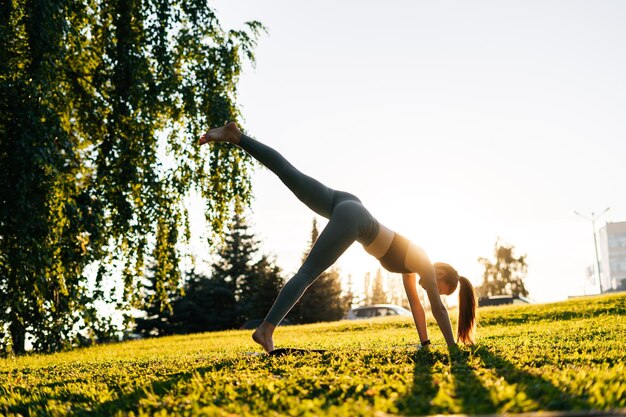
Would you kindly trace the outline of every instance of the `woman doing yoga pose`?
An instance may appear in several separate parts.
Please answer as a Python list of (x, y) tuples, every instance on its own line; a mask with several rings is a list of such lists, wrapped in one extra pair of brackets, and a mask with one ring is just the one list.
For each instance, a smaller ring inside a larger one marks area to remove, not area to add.
[(401, 273), (404, 285), (420, 340), (423, 346), (429, 345), (425, 314), (416, 290), (416, 273), (420, 276), (419, 284), (426, 290), (434, 316), (448, 345), (453, 346), (455, 342), (447, 310), (439, 294), (451, 295), (460, 284), (459, 301), (458, 339), (464, 343), (472, 343), (475, 324), (476, 299), (473, 287), (468, 279), (460, 276), (454, 268), (444, 263), (431, 263), (425, 252), (401, 235), (385, 227), (372, 216), (357, 197), (349, 193), (332, 189), (299, 171), (275, 150), (243, 134), (235, 123), (231, 122), (223, 127), (211, 129), (201, 137), (200, 144), (218, 141), (225, 141), (239, 146), (277, 175), (282, 182), (305, 204), (316, 213), (328, 219), (328, 223), (314, 244), (306, 260), (296, 274), (284, 285), (264, 321), (253, 334), (253, 340), (259, 344), (268, 352), (274, 350), (273, 334), (275, 329), (317, 277), (334, 263), (355, 240), (361, 243), (367, 252), (378, 259), (385, 269), (394, 273)]

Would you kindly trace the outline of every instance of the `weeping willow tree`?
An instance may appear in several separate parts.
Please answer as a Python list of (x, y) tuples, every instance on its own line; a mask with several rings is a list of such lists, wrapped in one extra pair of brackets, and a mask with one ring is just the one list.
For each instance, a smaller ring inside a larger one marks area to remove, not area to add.
[[(253, 48), (263, 27), (259, 22), (249, 22), (242, 31), (224, 30), (206, 0), (20, 0), (0, 2), (0, 335), (4, 348), (24, 352), (26, 335), (31, 335), (34, 349), (41, 351), (57, 350), (74, 344), (79, 333), (106, 336), (108, 321), (96, 309), (97, 302), (115, 302), (122, 310), (140, 306), (146, 258), (154, 260), (153, 293), (167, 309), (167, 297), (179, 284), (180, 249), (190, 238), (185, 201), (192, 192), (204, 196), (206, 217), (212, 231), (219, 234), (226, 219), (248, 202), (251, 194), (248, 172), (251, 162), (244, 153), (230, 147), (215, 146), (201, 151), (195, 142), (204, 129), (237, 119), (236, 86), (244, 61), (254, 62)], [(121, 269), (123, 291), (105, 285)]]

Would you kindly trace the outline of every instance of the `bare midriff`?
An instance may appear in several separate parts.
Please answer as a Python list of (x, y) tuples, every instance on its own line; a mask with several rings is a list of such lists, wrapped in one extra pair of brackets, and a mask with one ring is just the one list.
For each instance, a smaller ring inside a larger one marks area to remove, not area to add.
[(374, 240), (368, 245), (364, 247), (367, 252), (379, 260), (380, 263), (387, 271), (395, 273), (409, 273), (416, 272), (416, 268), (420, 265), (422, 260), (428, 261), (427, 257), (420, 248), (416, 246), (403, 236), (398, 234), (379, 223), (380, 229)]
[(374, 240), (368, 245), (364, 248), (366, 252), (378, 259), (382, 258), (386, 254), (390, 247), (392, 243), (395, 233), (390, 229), (379, 223), (380, 228), (378, 233)]

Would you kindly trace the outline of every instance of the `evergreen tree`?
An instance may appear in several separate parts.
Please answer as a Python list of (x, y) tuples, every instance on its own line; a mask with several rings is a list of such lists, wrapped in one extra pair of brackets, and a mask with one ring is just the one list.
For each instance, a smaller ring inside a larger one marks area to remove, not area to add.
[(160, 336), (176, 334), (183, 334), (232, 328), (229, 317), (221, 314), (224, 308), (229, 308), (228, 300), (232, 294), (229, 289), (219, 282), (212, 280), (205, 275), (192, 272), (187, 275), (183, 293), (171, 298), (171, 307), (165, 308), (158, 302), (158, 298), (154, 297), (146, 309), (146, 316), (136, 319), (135, 331), (148, 336)]
[(482, 297), (498, 295), (528, 296), (528, 292), (525, 287), (524, 282), (527, 273), (526, 254), (515, 258), (514, 253), (514, 246), (504, 244), (498, 239), (495, 244), (494, 253), (495, 260), (492, 261), (486, 258), (479, 258), (479, 261), (485, 268), (482, 285), (476, 288), (477, 294)]
[(383, 304), (388, 303), (387, 295), (384, 290), (383, 283), (383, 279), (382, 270), (378, 267), (375, 279), (374, 277), (371, 299), (371, 304)]
[(353, 291), (353, 284), (352, 275), (348, 273), (348, 279), (346, 284), (347, 288), (346, 293), (345, 291), (344, 299), (348, 309), (352, 308), (352, 307), (355, 303), (355, 299), (357, 298)]
[(244, 318), (238, 308), (237, 302), (240, 294), (240, 286), (246, 281), (248, 276), (253, 273), (252, 262), (252, 257), (258, 250), (258, 242), (248, 230), (248, 226), (242, 216), (237, 214), (234, 218), (221, 246), (217, 261), (213, 263), (211, 276), (211, 280), (225, 289), (221, 302), (220, 321), (230, 324), (225, 328), (233, 328), (242, 323)]
[(189, 274), (181, 296), (179, 291), (174, 291), (167, 294), (173, 301), (170, 309), (160, 302), (160, 297), (153, 296), (146, 311), (148, 317), (137, 319), (137, 331), (149, 335), (165, 335), (179, 333), (189, 333), (237, 328), (247, 320), (253, 318), (263, 318), (271, 306), (283, 283), (280, 268), (273, 264), (265, 254), (255, 262), (259, 247), (259, 243), (251, 232), (243, 216), (236, 214), (224, 238), (217, 261), (213, 264), (211, 276), (195, 273)]
[(370, 272), (366, 272), (364, 278), (364, 296), (361, 304), (364, 305), (368, 305), (372, 304), (372, 293), (371, 289), (372, 285), (371, 280), (371, 274)]
[(284, 280), (282, 276), (282, 270), (265, 254), (259, 261), (252, 265), (251, 271), (241, 280), (238, 289), (238, 309), (242, 320), (260, 319), (265, 317), (281, 289), (284, 284)]
[[(233, 208), (243, 207), (250, 198), (249, 157), (234, 147), (215, 145), (201, 149), (195, 143), (203, 129), (237, 119), (236, 86), (244, 58), (255, 60), (252, 51), (262, 25), (251, 21), (243, 31), (224, 31), (205, 0), (90, 1), (28, 0), (20, 2), (4, 2), (0, 11), (0, 217), (0, 329), (9, 329), (0, 344), (22, 354), (28, 332), (33, 338), (35, 351), (54, 351), (76, 343), (77, 332), (107, 334), (107, 322), (96, 313), (95, 301), (115, 302), (123, 310), (141, 306), (144, 260), (153, 251), (159, 230), (166, 229), (182, 245), (189, 239), (184, 199), (193, 190), (199, 190), (206, 200), (206, 217), (215, 233), (220, 233)], [(172, 245), (168, 262), (157, 262), (154, 278), (156, 295), (167, 305), (170, 289), (179, 286), (175, 265), (180, 245)], [(123, 294), (104, 294), (103, 283), (116, 272), (111, 266), (122, 260)], [(84, 271), (89, 264), (99, 267), (94, 286), (88, 283)]]
[[(307, 290), (300, 300), (294, 307), (288, 316), (289, 319), (297, 323), (310, 323), (324, 321), (332, 321), (341, 319), (350, 307), (350, 301), (346, 297), (342, 296), (341, 282), (338, 270), (331, 267), (328, 271), (323, 272), (311, 286)], [(303, 257), (303, 262), (308, 255), (319, 235), (316, 218), (312, 223), (311, 239), (308, 248)]]

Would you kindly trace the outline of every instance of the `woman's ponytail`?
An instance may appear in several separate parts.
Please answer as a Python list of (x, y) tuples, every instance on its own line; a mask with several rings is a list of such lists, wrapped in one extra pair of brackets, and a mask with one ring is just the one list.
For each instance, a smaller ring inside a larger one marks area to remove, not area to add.
[(458, 327), (458, 337), (459, 341), (465, 344), (473, 344), (476, 322), (476, 315), (477, 301), (473, 286), (467, 278), (460, 276), (459, 281), (460, 286), (459, 291), (459, 304)]

